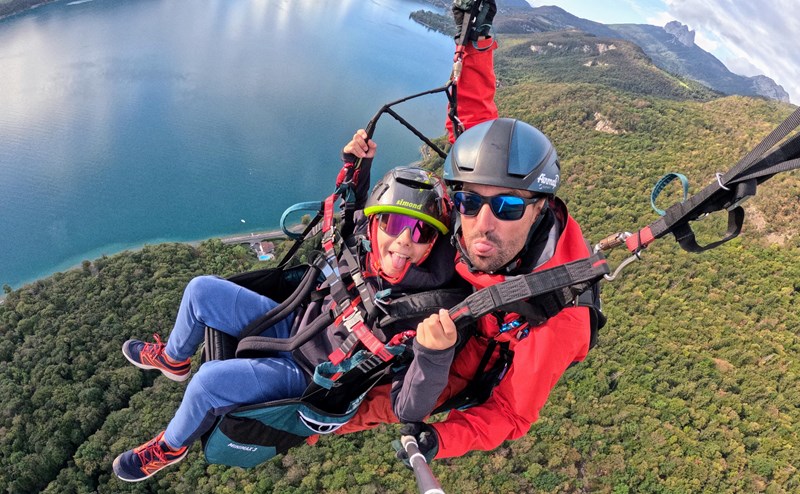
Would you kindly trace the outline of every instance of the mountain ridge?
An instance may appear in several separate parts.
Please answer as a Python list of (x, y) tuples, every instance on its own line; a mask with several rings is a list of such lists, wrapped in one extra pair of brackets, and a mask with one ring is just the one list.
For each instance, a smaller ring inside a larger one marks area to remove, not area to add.
[[(677, 21), (671, 21), (663, 27), (645, 24), (605, 24), (578, 17), (557, 6), (547, 6), (533, 7), (523, 0), (498, 0), (498, 13), (494, 22), (494, 28), (497, 34), (527, 34), (540, 32), (577, 30), (603, 37), (621, 38), (639, 45), (658, 67), (675, 75), (695, 80), (708, 87), (721, 93), (763, 97), (789, 103), (789, 95), (783, 87), (767, 76), (761, 75), (749, 77), (733, 73), (718, 58), (694, 44), (694, 31)], [(429, 0), (430, 4), (446, 10), (445, 18), (449, 16), (449, 3), (442, 0)]]

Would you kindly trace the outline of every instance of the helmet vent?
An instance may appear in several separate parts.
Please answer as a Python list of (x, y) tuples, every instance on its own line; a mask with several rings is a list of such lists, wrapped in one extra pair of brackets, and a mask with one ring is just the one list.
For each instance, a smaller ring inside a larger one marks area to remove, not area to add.
[(396, 181), (399, 183), (412, 188), (424, 190), (433, 190), (433, 185), (431, 184), (409, 179), (402, 177), (396, 177)]

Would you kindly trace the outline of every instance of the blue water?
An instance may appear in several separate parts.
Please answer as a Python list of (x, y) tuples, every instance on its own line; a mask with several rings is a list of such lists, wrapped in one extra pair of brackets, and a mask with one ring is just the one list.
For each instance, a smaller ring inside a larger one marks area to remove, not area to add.
[[(442, 85), (449, 76), (452, 54), (451, 40), (413, 23), (407, 14), (426, 5), (407, 0), (97, 0), (86, 2), (58, 2), (0, 21), (0, 284), (17, 286), (101, 256), (152, 243), (193, 240), (275, 227), (283, 210), (296, 202), (318, 200), (332, 192), (342, 146), (384, 103)], [(384, 116), (374, 137), (380, 148), (372, 179), (392, 166), (418, 160), (419, 140), (388, 116)], [(428, 135), (442, 135), (446, 100), (440, 95), (399, 106), (398, 111)]]

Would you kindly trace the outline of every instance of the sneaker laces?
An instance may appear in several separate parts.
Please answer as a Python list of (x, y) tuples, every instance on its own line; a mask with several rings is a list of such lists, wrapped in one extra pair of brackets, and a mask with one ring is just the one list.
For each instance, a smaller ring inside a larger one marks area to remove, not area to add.
[(155, 460), (165, 463), (167, 462), (166, 453), (161, 446), (160, 442), (157, 437), (150, 443), (144, 446), (144, 449), (136, 453), (143, 468)]
[(160, 338), (159, 334), (155, 333), (153, 335), (156, 342), (154, 343), (145, 342), (144, 346), (141, 351), (141, 354), (147, 355), (152, 357), (156, 357), (165, 356), (164, 351), (166, 346)]

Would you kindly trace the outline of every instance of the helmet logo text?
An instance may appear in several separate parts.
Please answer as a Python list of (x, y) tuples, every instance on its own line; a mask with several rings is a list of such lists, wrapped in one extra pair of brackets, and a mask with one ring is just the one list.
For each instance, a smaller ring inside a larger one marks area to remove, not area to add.
[(421, 204), (417, 204), (401, 199), (396, 202), (397, 206), (402, 206), (417, 210), (421, 210), (422, 209), (422, 205)]
[(543, 172), (537, 179), (537, 183), (542, 184), (549, 187), (554, 189), (558, 186), (559, 182), (559, 175), (555, 175), (555, 178), (551, 178), (547, 177)]

